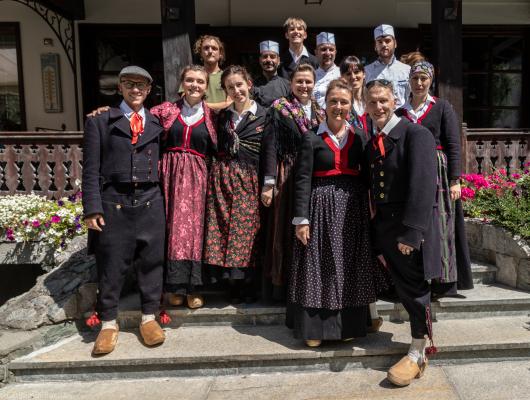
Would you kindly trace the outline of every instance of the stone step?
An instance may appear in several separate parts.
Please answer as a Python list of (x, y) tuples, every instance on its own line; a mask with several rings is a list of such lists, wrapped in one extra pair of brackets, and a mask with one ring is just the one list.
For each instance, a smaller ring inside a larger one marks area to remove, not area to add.
[[(311, 371), (320, 370), (339, 371), (362, 367), (369, 368), (387, 367), (404, 355), (410, 342), (409, 324), (385, 321), (379, 333), (347, 342), (326, 342), (319, 348), (313, 349), (305, 347), (301, 341), (293, 338), (292, 332), (283, 326), (184, 326), (177, 329), (166, 328), (166, 342), (159, 347), (149, 348), (143, 345), (137, 331), (121, 331), (115, 352), (97, 358), (90, 356), (96, 332), (82, 332), (54, 345), (14, 360), (8, 366), (15, 382), (76, 380), (81, 381), (93, 381), (107, 379), (188, 376), (211, 376), (292, 371)], [(530, 360), (530, 333), (524, 326), (529, 317), (517, 316), (438, 321), (433, 324), (436, 345), (439, 351), (430, 361), (435, 364), (456, 363), (489, 360)]]
[[(461, 291), (458, 297), (443, 298), (432, 303), (432, 311), (435, 319), (475, 318), (497, 316), (527, 315), (530, 309), (530, 293), (514, 289), (497, 284), (490, 285), (476, 284), (474, 289), (466, 291)], [(268, 305), (259, 303), (234, 305), (228, 304), (219, 294), (213, 293), (206, 297), (206, 306), (200, 309), (191, 310), (185, 307), (170, 307), (166, 309), (171, 318), (170, 327), (177, 327), (185, 325), (232, 325), (236, 326), (251, 325), (282, 325), (285, 320), (285, 305)], [(139, 294), (133, 294), (121, 300), (118, 322), (121, 328), (135, 328), (140, 324), (139, 301)], [(389, 320), (407, 320), (407, 314), (401, 305), (379, 300), (377, 304), (380, 315)]]
[(475, 284), (480, 283), (485, 284), (489, 284), (494, 283), (496, 278), (496, 274), (498, 269), (497, 267), (490, 264), (485, 263), (476, 261), (472, 261), (471, 265), (473, 281)]

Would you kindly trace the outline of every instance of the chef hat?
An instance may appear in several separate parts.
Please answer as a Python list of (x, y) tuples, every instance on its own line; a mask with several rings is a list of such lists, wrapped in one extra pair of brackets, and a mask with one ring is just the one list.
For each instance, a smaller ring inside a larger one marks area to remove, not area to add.
[(335, 34), (326, 32), (322, 32), (317, 35), (316, 40), (316, 45), (318, 46), (321, 44), (331, 44), (335, 45)]
[(267, 51), (275, 52), (275, 53), (279, 54), (279, 44), (276, 42), (268, 40), (269, 41), (264, 41), (260, 42), (259, 46), (260, 48), (260, 53)]
[(374, 30), (374, 39), (377, 39), (378, 37), (385, 36), (391, 36), (395, 38), (394, 29), (391, 25), (382, 24), (382, 25), (377, 26)]

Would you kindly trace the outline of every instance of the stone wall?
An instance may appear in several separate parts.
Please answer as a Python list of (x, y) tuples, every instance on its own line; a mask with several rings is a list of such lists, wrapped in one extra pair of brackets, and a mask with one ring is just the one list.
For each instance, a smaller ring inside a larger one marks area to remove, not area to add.
[(497, 282), (516, 288), (526, 290), (530, 290), (530, 246), (528, 242), (500, 227), (485, 223), (478, 219), (466, 219), (466, 231), (472, 260), (473, 259), (495, 265), (498, 269), (496, 276)]
[(45, 325), (49, 325), (83, 317), (83, 314), (93, 308), (97, 287), (95, 261), (93, 256), (87, 256), (86, 245), (86, 235), (75, 238), (64, 251), (56, 255), (49, 249), (38, 243), (20, 244), (4, 243), (0, 244), (0, 263), (8, 264), (25, 263), (40, 263), (47, 272), (38, 277), (35, 286), (27, 292), (9, 300), (0, 308), (0, 328), (31, 330)]

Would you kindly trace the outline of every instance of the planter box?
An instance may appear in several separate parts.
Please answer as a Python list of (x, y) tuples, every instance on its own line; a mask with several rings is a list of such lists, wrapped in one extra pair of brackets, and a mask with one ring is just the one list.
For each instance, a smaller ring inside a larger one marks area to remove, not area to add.
[(480, 219), (466, 218), (466, 232), (472, 260), (473, 259), (495, 265), (498, 269), (496, 276), (497, 282), (516, 288), (530, 291), (530, 247), (529, 243), (520, 237), (512, 234), (503, 228), (484, 222)]

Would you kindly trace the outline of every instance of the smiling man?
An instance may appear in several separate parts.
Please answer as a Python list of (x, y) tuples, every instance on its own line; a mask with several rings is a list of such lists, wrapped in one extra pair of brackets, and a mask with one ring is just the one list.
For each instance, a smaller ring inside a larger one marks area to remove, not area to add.
[(316, 53), (319, 63), (319, 67), (316, 71), (316, 82), (314, 90), (314, 95), (318, 105), (325, 110), (325, 95), (330, 82), (335, 79), (340, 78), (340, 68), (334, 63), (337, 51), (335, 41), (335, 37), (334, 33), (322, 32), (317, 35), (316, 42), (317, 46)]
[[(380, 79), (367, 83), (365, 94), (366, 108), (378, 132), (367, 146), (371, 197), (375, 206), (375, 217), (373, 221), (375, 246), (381, 253), (388, 266), (400, 301), (408, 313), (412, 339), (408, 354), (389, 370), (388, 379), (397, 386), (407, 386), (413, 379), (422, 377), (428, 362), (427, 355), (434, 352), (430, 306), (431, 292), (429, 280), (439, 277), (440, 244), (436, 200), (436, 186), (437, 178), (435, 141), (429, 130), (394, 114), (395, 102), (391, 81)], [(426, 349), (426, 337), (432, 346)]]
[(277, 71), (280, 63), (279, 48), (279, 43), (272, 41), (264, 41), (259, 44), (260, 52), (259, 62), (263, 73), (254, 81), (254, 85), (252, 89), (252, 94), (255, 101), (265, 107), (269, 107), (273, 101), (279, 98), (288, 96), (290, 92), (290, 82), (286, 79), (278, 76)]
[(393, 26), (382, 24), (374, 29), (375, 50), (379, 59), (365, 67), (366, 79), (366, 83), (376, 79), (384, 79), (392, 82), (394, 93), (396, 99), (395, 106), (397, 108), (401, 107), (408, 99), (410, 92), (410, 88), (408, 80), (410, 71), (410, 66), (398, 61), (395, 57), (395, 51), (397, 44)]
[(165, 229), (164, 205), (159, 182), (158, 167), (161, 127), (158, 121), (142, 106), (151, 89), (152, 77), (147, 71), (137, 66), (129, 66), (122, 69), (118, 77), (118, 90), (124, 98), (118, 108), (110, 108), (99, 115), (87, 119), (84, 132), (83, 189), (84, 222), (89, 230), (89, 251), (95, 254), (98, 276), (97, 312), (103, 324), (93, 348), (93, 355), (100, 355), (112, 352), (116, 346), (119, 328), (116, 321), (121, 290), (128, 271), (132, 269), (136, 272), (141, 298), (142, 321), (140, 325), (140, 333), (145, 345), (151, 346), (163, 343), (166, 337), (154, 316), (158, 310), (162, 293)]
[(307, 25), (303, 19), (295, 17), (289, 17), (284, 24), (285, 37), (289, 43), (289, 49), (281, 55), (282, 62), (279, 71), (279, 75), (284, 78), (290, 80), (291, 74), (299, 64), (310, 64), (315, 69), (317, 69), (319, 65), (318, 60), (314, 55), (309, 53), (307, 49), (304, 45), (304, 42), (307, 37)]

